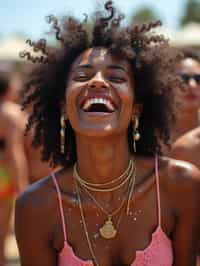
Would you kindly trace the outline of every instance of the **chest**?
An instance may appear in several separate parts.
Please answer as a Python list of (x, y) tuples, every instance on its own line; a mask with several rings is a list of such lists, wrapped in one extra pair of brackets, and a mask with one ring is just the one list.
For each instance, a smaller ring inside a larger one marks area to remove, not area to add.
[[(101, 265), (108, 266), (138, 265), (133, 263), (138, 256), (140, 256), (141, 251), (148, 250), (151, 245), (152, 247), (152, 238), (154, 244), (158, 237), (153, 233), (157, 232), (158, 226), (158, 211), (155, 188), (147, 193), (146, 197), (136, 202), (132, 202), (129, 215), (126, 215), (125, 208), (121, 214), (112, 217), (112, 225), (117, 232), (115, 237), (111, 239), (106, 239), (101, 236), (100, 230), (108, 219), (108, 217), (97, 209), (92, 210), (84, 213), (84, 223), (79, 211), (78, 208), (66, 207), (65, 210), (65, 229), (66, 227), (68, 245), (71, 247), (75, 256), (84, 260), (87, 260), (92, 258), (90, 245)], [(164, 200), (161, 208), (165, 208), (165, 212), (162, 212), (162, 219), (166, 222), (162, 225), (164, 230), (169, 235), (173, 226), (173, 220), (170, 214), (170, 210)], [(57, 228), (57, 240), (56, 245), (60, 251), (63, 247), (63, 238), (62, 225), (60, 224)], [(87, 233), (90, 244), (88, 244)]]

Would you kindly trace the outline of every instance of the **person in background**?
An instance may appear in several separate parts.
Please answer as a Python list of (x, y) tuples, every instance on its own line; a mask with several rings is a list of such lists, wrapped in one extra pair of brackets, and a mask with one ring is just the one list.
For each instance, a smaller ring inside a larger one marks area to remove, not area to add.
[(200, 50), (188, 47), (184, 47), (181, 51), (183, 53), (183, 57), (177, 67), (177, 72), (183, 82), (183, 90), (181, 90), (179, 97), (180, 97), (179, 102), (180, 100), (178, 111), (177, 121), (175, 125), (173, 137), (173, 142), (178, 138), (184, 134), (200, 125), (199, 115), (200, 103)]
[(24, 190), (28, 183), (27, 176), (28, 178), (28, 168), (27, 159), (25, 154), (24, 143), (24, 130), (26, 121), (26, 117), (21, 111), (20, 106), (13, 102), (17, 101), (17, 93), (14, 86), (14, 81), (11, 82), (11, 77), (9, 73), (0, 72), (0, 77), (0, 266), (4, 266), (4, 249), (5, 239), (8, 232), (10, 223), (10, 219), (12, 211), (13, 204), (16, 194)]
[(199, 118), (200, 102), (200, 50), (196, 50), (189, 48), (183, 50), (184, 58), (179, 65), (178, 72), (184, 84), (184, 90), (181, 96), (180, 103), (180, 110), (176, 129), (177, 133), (176, 139), (172, 146), (171, 154), (174, 158), (191, 162), (200, 168), (200, 122)]
[(103, 12), (97, 11), (92, 28), (88, 29), (86, 21), (82, 22), (70, 16), (64, 17), (60, 22), (53, 16), (48, 17), (60, 46), (54, 51), (50, 50), (44, 39), (36, 43), (29, 41), (34, 51), (42, 51), (42, 56), (35, 57), (26, 51), (20, 55), (38, 63), (24, 89), (23, 107), (32, 106), (27, 129), (34, 128), (33, 144), (42, 148), (43, 159), (54, 165), (61, 165), (62, 169), (31, 185), (16, 201), (15, 230), (22, 266), (109, 266), (113, 265), (152, 266), (196, 266), (197, 235), (200, 229), (200, 170), (189, 163), (162, 156), (161, 151), (160, 140), (167, 144), (170, 139), (171, 128), (175, 118), (175, 94), (173, 89), (180, 84), (174, 73), (178, 57), (163, 36), (157, 35), (152, 30), (159, 26), (160, 22), (125, 27), (121, 26), (122, 15), (117, 12), (111, 0), (107, 1)]
[[(48, 162), (45, 162), (41, 160), (41, 149), (39, 148), (33, 147), (32, 142), (33, 140), (34, 130), (33, 128), (29, 134), (24, 134), (24, 146), (28, 167), (28, 184), (31, 184), (39, 180), (45, 176), (49, 175), (53, 168), (50, 166)], [(22, 97), (22, 92), (25, 81), (27, 76), (31, 71), (31, 67), (30, 63), (25, 65), (17, 72), (13, 72), (11, 81), (12, 89), (16, 96), (13, 100), (19, 104), (21, 105)], [(31, 107), (29, 107), (22, 111), (25, 118), (26, 116), (26, 121), (25, 126), (27, 123), (28, 119), (31, 112)], [(24, 129), (24, 133), (25, 133), (25, 127)]]
[[(200, 50), (196, 49), (187, 48), (183, 49), (184, 58), (179, 65), (179, 74), (184, 84), (184, 91), (181, 96), (179, 119), (177, 125), (178, 125), (177, 130), (176, 139), (172, 146), (171, 156), (176, 159), (186, 161), (192, 163), (200, 169), (200, 119), (199, 115), (200, 105)], [(198, 255), (200, 252), (200, 240), (199, 242)]]
[(42, 161), (41, 156), (41, 148), (37, 147), (33, 147), (32, 142), (32, 138), (34, 134), (34, 130), (32, 130), (31, 133), (26, 136), (25, 137), (25, 151), (27, 159), (28, 167), (28, 183), (31, 184), (49, 175), (53, 170), (54, 169), (55, 170), (56, 169), (51, 166), (50, 166), (48, 162), (46, 162)]

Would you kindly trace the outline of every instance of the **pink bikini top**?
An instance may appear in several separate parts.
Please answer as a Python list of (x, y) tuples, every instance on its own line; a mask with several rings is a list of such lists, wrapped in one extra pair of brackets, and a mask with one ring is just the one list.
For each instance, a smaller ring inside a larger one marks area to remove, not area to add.
[[(171, 241), (162, 229), (161, 224), (161, 217), (160, 194), (159, 183), (158, 164), (158, 160), (156, 156), (155, 161), (156, 188), (157, 195), (158, 217), (158, 225), (156, 229), (152, 234), (152, 238), (150, 243), (147, 248), (141, 251), (136, 251), (136, 255), (135, 259), (130, 266), (173, 266), (173, 254)], [(59, 259), (58, 266), (94, 266), (92, 260), (83, 260), (77, 257), (74, 252), (71, 246), (68, 244), (65, 223), (64, 211), (63, 208), (61, 194), (55, 175), (52, 173), (53, 182), (54, 182), (57, 192), (60, 211), (62, 223), (64, 238), (64, 246), (59, 255)]]

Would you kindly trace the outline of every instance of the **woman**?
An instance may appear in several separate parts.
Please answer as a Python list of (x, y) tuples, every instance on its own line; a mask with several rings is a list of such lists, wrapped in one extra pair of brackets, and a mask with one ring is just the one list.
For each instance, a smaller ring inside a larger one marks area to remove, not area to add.
[(183, 54), (184, 58), (181, 59), (178, 65), (177, 70), (178, 74), (182, 80), (184, 85), (184, 89), (180, 95), (180, 105), (176, 124), (175, 126), (173, 139), (175, 140), (177, 139), (189, 131), (199, 126), (199, 116), (198, 112), (200, 107), (200, 56), (199, 51), (188, 47), (181, 50)]
[(33, 104), (33, 112), (29, 120), (28, 129), (35, 125), (34, 145), (43, 147), (42, 158), (54, 165), (63, 164), (63, 169), (36, 183), (18, 198), (16, 205), (16, 235), (20, 253), (22, 266), (45, 266), (98, 265), (109, 266), (113, 265), (184, 266), (195, 265), (195, 256), (199, 223), (200, 174), (198, 169), (191, 165), (180, 161), (160, 157), (160, 141), (167, 143), (170, 136), (170, 128), (175, 116), (173, 90), (174, 86), (178, 86), (178, 81), (174, 76), (175, 55), (171, 51), (163, 37), (150, 34), (150, 30), (158, 25), (158, 22), (140, 26), (120, 27), (122, 16), (117, 14), (111, 2), (109, 1), (104, 5), (108, 14), (97, 12), (93, 31), (88, 33), (86, 20), (82, 23), (70, 17), (65, 17), (61, 28), (53, 16), (48, 17), (61, 44), (60, 50), (54, 51), (47, 49), (44, 39), (36, 43), (28, 42), (37, 50), (43, 52), (44, 56), (35, 58), (25, 51), (22, 55), (34, 62), (41, 62), (27, 83), (24, 93), (24, 105)]
[(25, 187), (27, 183), (26, 181), (27, 175), (27, 163), (25, 154), (24, 149), (24, 136), (25, 118), (21, 112), (20, 107), (12, 101), (16, 98), (16, 93), (7, 73), (1, 72), (0, 75), (0, 266), (5, 266), (5, 258), (4, 254), (6, 237), (9, 230), (11, 216), (13, 207), (13, 203), (17, 192), (22, 191)]

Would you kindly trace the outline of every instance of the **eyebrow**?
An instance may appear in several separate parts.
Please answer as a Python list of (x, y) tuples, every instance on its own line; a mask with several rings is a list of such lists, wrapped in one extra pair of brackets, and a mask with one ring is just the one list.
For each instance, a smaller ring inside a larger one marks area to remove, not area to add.
[[(109, 69), (114, 69), (121, 70), (127, 73), (127, 69), (121, 65), (113, 64), (109, 65), (108, 66)], [(81, 64), (76, 67), (77, 69), (82, 68), (86, 68), (91, 69), (94, 67), (90, 64)]]
[(121, 65), (117, 65), (113, 64), (111, 65), (109, 65), (108, 68), (111, 69), (115, 69), (124, 70), (122, 71), (127, 72), (127, 69)]
[(90, 69), (93, 68), (92, 65), (88, 64), (81, 64), (76, 67), (77, 68), (79, 69), (80, 68), (86, 68)]

